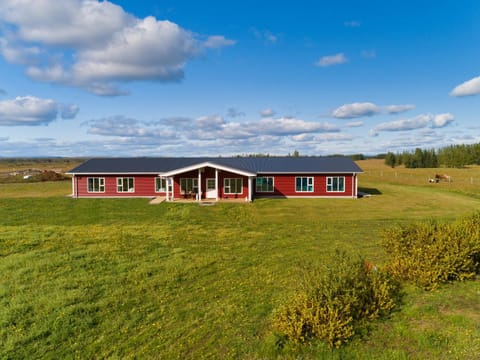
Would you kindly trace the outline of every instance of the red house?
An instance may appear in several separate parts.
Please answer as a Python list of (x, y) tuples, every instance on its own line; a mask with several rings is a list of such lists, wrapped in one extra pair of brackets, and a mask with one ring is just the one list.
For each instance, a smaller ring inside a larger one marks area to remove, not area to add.
[(99, 197), (151, 197), (163, 196), (169, 201), (186, 198), (190, 198), (198, 200), (207, 199), (217, 200), (222, 199), (238, 198), (250, 201), (259, 197), (349, 198), (356, 198), (358, 194), (357, 187), (357, 175), (363, 171), (348, 157), (274, 157), (252, 158), (231, 157), (203, 158), (98, 158), (89, 160), (68, 172), (72, 177), (72, 193), (74, 198)]

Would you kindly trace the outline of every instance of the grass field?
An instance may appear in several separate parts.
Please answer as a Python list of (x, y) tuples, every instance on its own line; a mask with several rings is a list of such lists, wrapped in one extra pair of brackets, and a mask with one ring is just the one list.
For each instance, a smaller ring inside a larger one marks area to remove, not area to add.
[[(193, 204), (165, 203), (151, 206), (146, 199), (71, 199), (64, 196), (71, 192), (71, 182), (24, 184), (0, 184), (0, 359), (44, 358), (267, 359), (274, 358), (341, 359), (477, 359), (480, 352), (480, 284), (478, 280), (444, 286), (431, 293), (406, 285), (403, 303), (389, 319), (377, 322), (360, 334), (347, 346), (333, 351), (316, 342), (297, 348), (277, 349), (271, 325), (272, 310), (295, 290), (303, 267), (309, 263), (323, 263), (337, 249), (346, 249), (380, 265), (385, 261), (385, 250), (379, 246), (384, 228), (401, 223), (436, 218), (450, 220), (477, 210), (480, 205), (480, 185), (474, 186), (477, 178), (480, 184), (480, 168), (454, 170), (440, 169), (389, 169), (381, 161), (370, 160), (358, 162), (365, 171), (360, 177), (360, 188), (375, 195), (361, 199), (319, 199), (257, 200), (251, 204), (223, 203), (206, 208)], [(450, 173), (453, 183), (429, 184), (426, 179), (436, 172)]]

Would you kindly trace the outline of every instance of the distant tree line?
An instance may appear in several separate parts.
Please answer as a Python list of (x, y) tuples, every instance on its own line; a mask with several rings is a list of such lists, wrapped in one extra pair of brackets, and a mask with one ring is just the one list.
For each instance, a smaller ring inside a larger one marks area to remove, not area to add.
[(389, 151), (384, 157), (386, 165), (393, 167), (400, 165), (403, 165), (407, 168), (433, 168), (443, 166), (451, 168), (461, 168), (467, 165), (476, 165), (480, 164), (480, 143), (476, 144), (468, 145), (453, 145), (441, 148), (437, 152), (433, 149), (424, 149), (416, 148), (415, 151), (406, 151), (395, 154)]

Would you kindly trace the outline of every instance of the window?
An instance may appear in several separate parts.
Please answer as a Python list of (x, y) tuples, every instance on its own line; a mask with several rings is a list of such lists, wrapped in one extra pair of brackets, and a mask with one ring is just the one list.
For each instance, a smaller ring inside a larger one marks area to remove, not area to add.
[(345, 190), (345, 179), (344, 175), (339, 177), (327, 177), (327, 192), (344, 192)]
[(164, 178), (156, 177), (155, 180), (155, 192), (166, 192), (166, 179)]
[(227, 194), (242, 194), (243, 192), (243, 178), (225, 178), (224, 181), (224, 193)]
[(95, 178), (89, 177), (87, 180), (87, 191), (90, 192), (105, 192), (105, 178)]
[(311, 192), (315, 191), (313, 186), (314, 182), (313, 177), (296, 177), (296, 192)]
[(273, 192), (274, 190), (274, 178), (272, 177), (257, 177), (256, 180), (256, 192)]
[(135, 191), (134, 186), (134, 178), (132, 177), (125, 177), (121, 178), (117, 178), (117, 192), (133, 192)]
[(180, 190), (182, 194), (191, 193), (191, 192), (195, 193), (198, 193), (198, 178), (181, 178), (180, 181)]

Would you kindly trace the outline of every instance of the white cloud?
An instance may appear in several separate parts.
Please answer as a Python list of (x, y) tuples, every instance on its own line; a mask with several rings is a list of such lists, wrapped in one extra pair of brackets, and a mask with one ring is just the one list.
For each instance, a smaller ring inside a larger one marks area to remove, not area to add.
[(273, 109), (267, 108), (268, 109), (264, 109), (259, 112), (262, 117), (271, 117), (275, 115), (276, 113)]
[(358, 21), (354, 20), (350, 21), (345, 21), (344, 24), (345, 27), (352, 27), (352, 28), (356, 27), (360, 27), (361, 25), (362, 24)]
[(361, 55), (363, 58), (368, 59), (372, 59), (376, 58), (376, 51), (374, 50), (362, 50)]
[(323, 67), (327, 67), (335, 65), (342, 64), (348, 62), (348, 60), (343, 53), (338, 53), (338, 54), (327, 56), (325, 56), (319, 59), (315, 64), (316, 66)]
[(349, 127), (359, 127), (363, 126), (363, 122), (361, 121), (353, 121), (355, 122), (350, 122), (346, 124)]
[(133, 138), (139, 137), (146, 138), (156, 138), (160, 140), (163, 138), (175, 138), (176, 136), (174, 133), (167, 129), (159, 128), (152, 128), (145, 124), (135, 119), (129, 118), (122, 116), (114, 116), (105, 118), (93, 120), (86, 123), (90, 126), (86, 133), (96, 135)]
[(261, 31), (255, 28), (250, 29), (254, 35), (257, 39), (263, 40), (266, 44), (275, 44), (278, 40), (279, 39), (279, 35), (274, 34), (270, 31), (269, 30)]
[(446, 126), (450, 123), (454, 121), (454, 115), (450, 113), (445, 113), (441, 114), (435, 115), (432, 121), (432, 127), (437, 128), (441, 128)]
[(62, 119), (71, 119), (75, 118), (78, 113), (79, 109), (80, 108), (76, 105), (74, 104), (71, 104), (67, 105), (61, 105), (59, 106), (60, 114)]
[(119, 95), (127, 93), (119, 88), (117, 82), (150, 80), (161, 81), (178, 81), (182, 79), (185, 63), (208, 49), (218, 48), (233, 45), (235, 41), (216, 35), (203, 38), (169, 21), (160, 21), (151, 16), (139, 19), (125, 12), (121, 7), (107, 1), (85, 0), (22, 0), (4, 0), (0, 5), (0, 23), (9, 29), (0, 40), (0, 51), (7, 61), (27, 66), (27, 74), (38, 81), (57, 83), (84, 88), (98, 95)]
[(287, 135), (317, 132), (335, 132), (340, 131), (338, 127), (327, 123), (309, 122), (300, 119), (283, 117), (278, 119), (269, 118), (265, 118), (256, 123), (250, 123), (248, 128), (256, 132), (272, 135)]
[(368, 102), (362, 103), (355, 102), (357, 103), (345, 104), (336, 109), (332, 112), (332, 116), (339, 119), (349, 119), (367, 116), (372, 116), (380, 113), (381, 109), (376, 105)]
[(306, 134), (334, 133), (341, 131), (337, 126), (326, 123), (312, 122), (294, 118), (264, 118), (258, 121), (244, 122), (227, 122), (222, 116), (216, 115), (200, 116), (196, 119), (180, 118), (166, 119), (156, 122), (145, 122), (122, 116), (116, 116), (88, 121), (83, 124), (88, 126), (87, 133), (96, 135), (122, 137), (141, 138), (153, 137), (164, 140), (182, 138), (186, 144), (193, 142), (213, 142), (223, 140), (239, 141), (250, 140), (260, 142), (262, 137), (273, 137), (277, 140), (282, 137)]
[(457, 86), (451, 91), (450, 95), (459, 97), (468, 96), (479, 94), (480, 94), (480, 76), (473, 78)]
[(244, 117), (246, 114), (244, 112), (237, 110), (239, 109), (234, 108), (230, 108), (228, 109), (227, 110), (227, 116), (231, 118), (242, 117)]
[(436, 128), (441, 128), (446, 126), (454, 121), (454, 115), (448, 113), (434, 115), (432, 114), (422, 114), (417, 116), (413, 118), (405, 119), (401, 119), (388, 122), (384, 122), (379, 124), (370, 130), (370, 136), (377, 136), (379, 132), (386, 131), (390, 132), (399, 131), (407, 131), (419, 129), (427, 127)]
[(415, 109), (416, 106), (411, 104), (406, 104), (404, 105), (391, 105), (385, 106), (385, 110), (390, 114), (396, 114), (405, 112), (410, 110)]
[[(50, 99), (42, 99), (32, 96), (19, 96), (12, 100), (6, 100), (0, 101), (0, 126), (27, 126), (46, 125), (55, 120), (60, 112), (63, 119), (73, 119), (78, 111), (78, 107), (75, 105), (68, 105), (66, 108), (65, 105), (59, 104)], [(63, 111), (67, 108), (66, 112)]]

